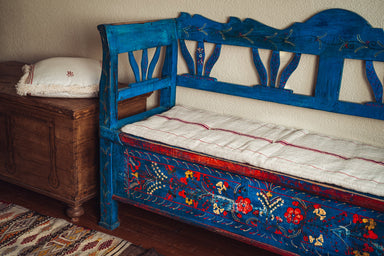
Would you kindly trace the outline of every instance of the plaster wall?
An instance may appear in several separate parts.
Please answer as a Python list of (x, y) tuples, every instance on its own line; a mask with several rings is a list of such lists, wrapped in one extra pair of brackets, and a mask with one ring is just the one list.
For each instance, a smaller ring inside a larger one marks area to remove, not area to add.
[[(361, 15), (374, 27), (384, 27), (384, 1), (379, 0), (225, 0), (81, 0), (0, 0), (0, 61), (17, 60), (32, 63), (48, 57), (61, 56), (77, 56), (101, 59), (101, 42), (96, 26), (102, 23), (127, 22), (143, 21), (177, 17), (182, 11), (194, 14), (198, 13), (220, 22), (226, 22), (230, 16), (255, 19), (267, 25), (281, 29), (290, 25), (294, 22), (302, 22), (319, 11), (330, 8), (341, 8), (353, 11)], [(222, 95), (179, 88), (176, 101), (189, 105), (258, 120), (292, 126), (378, 145), (384, 147), (384, 122), (376, 120), (329, 113)], [(251, 85), (257, 83), (257, 77), (250, 65), (251, 57), (246, 49), (226, 47), (222, 51), (222, 56), (211, 74), (221, 80)], [(348, 61), (345, 66), (347, 73), (343, 79), (340, 98), (356, 101), (363, 101), (372, 98), (368, 86), (361, 86), (364, 79), (361, 69), (362, 65), (353, 61)], [(315, 77), (312, 68), (316, 63), (314, 56), (303, 56), (304, 64), (299, 66), (298, 71), (291, 77), (287, 86), (307, 95), (313, 90), (309, 85)], [(384, 65), (376, 64), (380, 78), (384, 78)], [(289, 59), (289, 54), (282, 55), (282, 62)], [(185, 67), (181, 62), (179, 70), (184, 71)], [(268, 52), (264, 52), (264, 59), (268, 59)]]

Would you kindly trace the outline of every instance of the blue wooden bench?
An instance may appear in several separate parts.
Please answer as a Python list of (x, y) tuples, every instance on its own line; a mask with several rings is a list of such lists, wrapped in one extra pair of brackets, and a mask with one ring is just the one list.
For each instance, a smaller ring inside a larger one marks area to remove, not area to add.
[[(286, 29), (281, 30), (270, 27), (251, 19), (242, 20), (233, 17), (226, 23), (219, 23), (198, 15), (181, 14), (178, 18), (138, 24), (106, 24), (98, 26), (103, 44), (103, 70), (100, 85), (100, 124), (101, 226), (110, 229), (118, 228), (118, 202), (125, 202), (224, 234), (229, 236), (282, 254), (349, 255), (384, 255), (384, 196), (366, 193), (296, 177), (258, 167), (232, 161), (122, 133), (120, 129), (124, 126), (164, 112), (174, 106), (176, 87), (180, 86), (283, 104), (362, 117), (384, 120), (383, 88), (373, 65), (373, 61), (384, 62), (384, 34), (382, 29), (372, 28), (367, 21), (355, 13), (340, 9), (331, 9), (318, 13), (303, 23), (296, 23)], [(223, 44), (249, 48), (261, 84), (248, 86), (219, 81), (210, 74), (219, 58)], [(339, 100), (339, 95), (345, 59), (364, 60), (365, 72), (374, 100), (366, 103), (356, 103)], [(285, 88), (286, 82), (299, 64), (302, 54), (316, 55), (318, 59), (317, 76), (313, 95), (302, 95)], [(145, 112), (123, 119), (118, 119), (117, 106), (119, 101), (159, 90), (159, 105)], [(119, 69), (118, 56), (126, 53), (136, 81), (124, 87), (118, 86)], [(281, 51), (294, 53), (291, 62), (279, 73)], [(188, 67), (188, 74), (178, 74), (177, 58), (179, 50)], [(259, 49), (271, 50), (271, 60), (267, 65), (260, 60)], [(197, 47), (193, 58), (185, 41), (196, 41)], [(205, 57), (205, 43), (214, 44), (212, 56)], [(155, 69), (160, 65), (162, 74), (156, 75)], [(141, 63), (135, 60), (141, 53)], [(384, 162), (376, 161), (380, 166)]]

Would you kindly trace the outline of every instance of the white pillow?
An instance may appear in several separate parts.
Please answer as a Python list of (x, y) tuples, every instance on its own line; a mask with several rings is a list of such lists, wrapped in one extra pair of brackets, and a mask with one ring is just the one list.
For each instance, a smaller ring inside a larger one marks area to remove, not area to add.
[(89, 98), (98, 96), (99, 83), (101, 72), (101, 63), (97, 60), (86, 58), (62, 57), (56, 57), (43, 60), (31, 65), (23, 65), (23, 75), (16, 86), (17, 93), (24, 96), (26, 95), (46, 97), (77, 98)]

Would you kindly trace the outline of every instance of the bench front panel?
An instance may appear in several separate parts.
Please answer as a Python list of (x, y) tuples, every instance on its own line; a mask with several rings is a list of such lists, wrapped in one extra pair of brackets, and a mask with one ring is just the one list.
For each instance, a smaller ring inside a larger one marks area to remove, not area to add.
[(369, 252), (373, 255), (380, 255), (383, 247), (384, 227), (384, 217), (380, 212), (369, 210), (352, 205), (317, 196), (294, 189), (276, 185), (272, 183), (240, 175), (140, 149), (120, 147), (123, 160), (123, 166), (119, 166), (119, 172), (115, 174), (115, 189), (114, 198), (122, 201), (126, 200), (147, 209), (180, 219), (187, 222), (193, 223), (254, 244), (278, 248), (283, 251), (292, 251), (301, 254), (327, 254), (334, 255)]

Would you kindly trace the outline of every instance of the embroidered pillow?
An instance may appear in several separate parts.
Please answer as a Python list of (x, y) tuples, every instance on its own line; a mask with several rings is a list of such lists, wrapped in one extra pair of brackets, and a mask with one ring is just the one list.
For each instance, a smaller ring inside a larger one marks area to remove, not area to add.
[(23, 75), (16, 86), (17, 92), (18, 94), (23, 96), (27, 95), (45, 97), (78, 98), (89, 98), (98, 96), (99, 84), (101, 69), (101, 63), (97, 60), (86, 58), (60, 57), (56, 57), (43, 60), (31, 65), (23, 65)]

